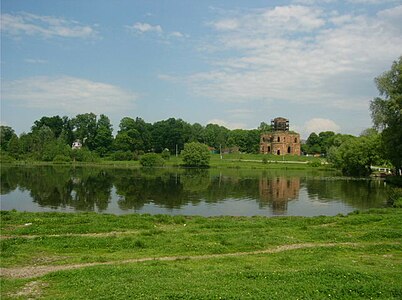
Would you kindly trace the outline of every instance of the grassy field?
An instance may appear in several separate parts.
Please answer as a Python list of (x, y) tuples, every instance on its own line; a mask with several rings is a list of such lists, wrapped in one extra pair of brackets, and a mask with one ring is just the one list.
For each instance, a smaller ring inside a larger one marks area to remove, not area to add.
[(135, 299), (402, 299), (402, 209), (390, 208), (333, 217), (281, 217), (275, 218), (253, 217), (216, 217), (212, 218), (156, 215), (126, 215), (120, 216), (89, 213), (78, 214), (1, 212), (1, 299), (8, 299)]

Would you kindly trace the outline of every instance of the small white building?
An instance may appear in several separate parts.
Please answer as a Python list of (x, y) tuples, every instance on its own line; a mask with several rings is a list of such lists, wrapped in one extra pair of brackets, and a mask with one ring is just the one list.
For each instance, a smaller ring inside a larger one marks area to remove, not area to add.
[(80, 140), (77, 140), (73, 142), (72, 147), (73, 150), (77, 149), (81, 149), (82, 147), (82, 142), (81, 144)]

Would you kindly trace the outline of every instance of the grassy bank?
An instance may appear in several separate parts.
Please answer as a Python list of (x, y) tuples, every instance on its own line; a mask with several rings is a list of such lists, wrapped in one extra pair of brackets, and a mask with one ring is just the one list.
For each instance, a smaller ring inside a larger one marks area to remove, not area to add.
[[(283, 156), (256, 154), (224, 154), (222, 157), (218, 154), (212, 154), (210, 161), (210, 168), (222, 168), (245, 169), (290, 169), (294, 170), (305, 169), (329, 169), (328, 165), (325, 165), (325, 160), (318, 158), (302, 156), (297, 156), (287, 155)], [(137, 168), (141, 167), (139, 161), (113, 161), (105, 159), (99, 159), (98, 161), (92, 162), (70, 162), (62, 163), (31, 161), (16, 161), (9, 163), (15, 165), (69, 165), (92, 166), (108, 166), (130, 168)], [(167, 160), (165, 162), (165, 167), (180, 167), (183, 163), (181, 157), (172, 156)]]
[(202, 217), (132, 215), (116, 216), (90, 213), (76, 214), (1, 212), (1, 235), (2, 299), (23, 299), (40, 297), (46, 299), (122, 299), (130, 297), (134, 299), (307, 299), (400, 299), (402, 295), (402, 209), (381, 209), (346, 216), (305, 218), (297, 217), (263, 218), (229, 217), (206, 218)]

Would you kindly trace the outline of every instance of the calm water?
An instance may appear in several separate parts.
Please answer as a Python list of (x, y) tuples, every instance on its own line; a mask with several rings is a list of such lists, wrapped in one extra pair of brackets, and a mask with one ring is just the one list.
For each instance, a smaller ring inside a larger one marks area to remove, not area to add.
[(227, 170), (186, 170), (158, 169), (154, 170), (68, 167), (3, 167), (1, 169), (1, 210), (15, 209), (21, 211), (61, 211), (65, 212), (86, 211), (119, 214), (135, 213), (196, 215), (211, 216), (221, 215), (242, 216), (265, 215), (263, 216), (290, 215), (306, 216), (346, 214), (352, 211), (385, 206), (387, 190), (384, 181), (350, 179), (334, 176), (330, 173), (295, 171)]

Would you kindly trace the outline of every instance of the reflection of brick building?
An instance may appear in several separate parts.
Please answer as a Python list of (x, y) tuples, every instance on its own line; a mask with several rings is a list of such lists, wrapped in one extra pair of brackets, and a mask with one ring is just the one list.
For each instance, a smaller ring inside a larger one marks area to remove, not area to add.
[(288, 202), (295, 199), (299, 197), (300, 183), (300, 178), (297, 177), (293, 178), (278, 177), (276, 178), (268, 178), (264, 177), (260, 179), (259, 186), (259, 190), (262, 203), (268, 203), (272, 204), (273, 212), (279, 214), (283, 213), (287, 210), (287, 206)]
[(284, 118), (278, 117), (271, 121), (271, 126), (274, 132), (267, 133), (263, 133), (260, 138), (260, 153), (265, 154), (269, 154), (282, 155), (287, 154), (296, 155), (300, 155), (301, 146), (300, 145), (300, 136), (298, 133), (290, 132), (289, 129), (289, 121)]

